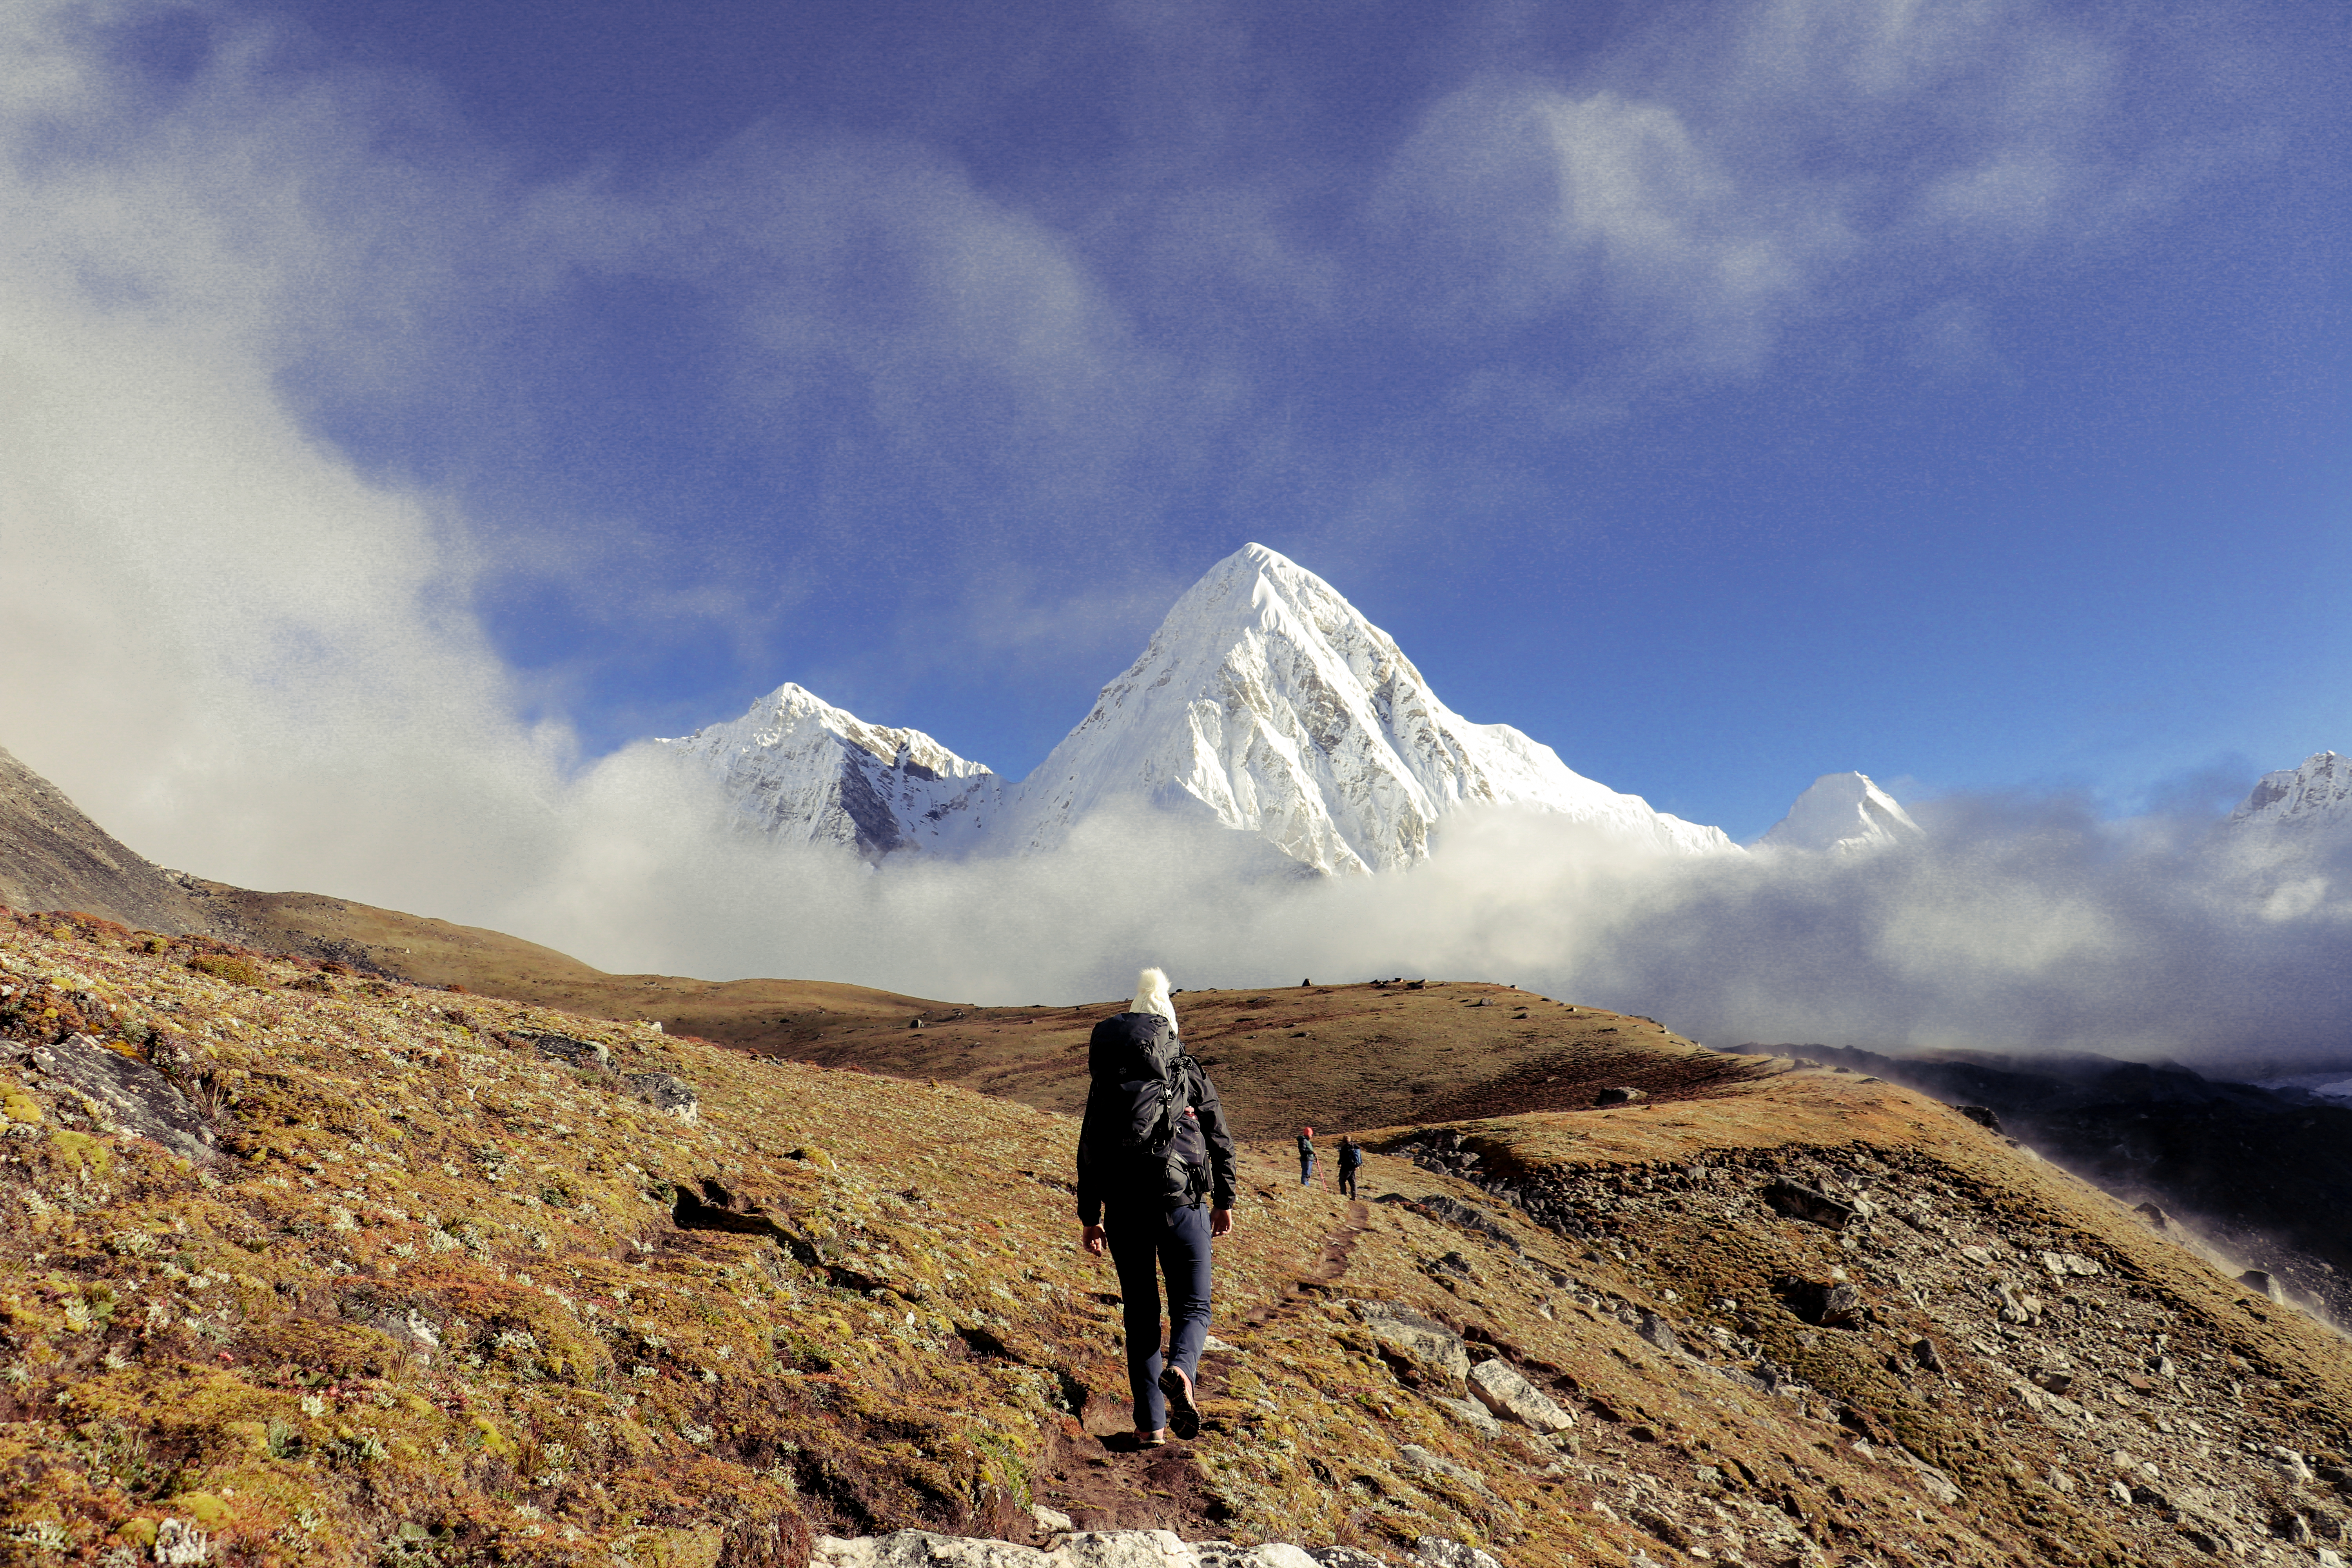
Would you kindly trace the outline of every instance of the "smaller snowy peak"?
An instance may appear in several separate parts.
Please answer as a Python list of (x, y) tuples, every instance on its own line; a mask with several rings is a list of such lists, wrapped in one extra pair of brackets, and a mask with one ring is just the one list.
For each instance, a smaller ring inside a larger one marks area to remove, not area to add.
[(2272, 772), (2263, 776), (2228, 819), (2232, 827), (2256, 825), (2298, 830), (2352, 831), (2352, 760), (2327, 750), (2309, 757), (2297, 768)]
[(1820, 852), (1853, 853), (1922, 838), (1926, 835), (1897, 801), (1858, 771), (1822, 775), (1797, 799), (1784, 817), (1757, 841), (1758, 847)]
[(920, 731), (871, 724), (789, 682), (758, 701), (740, 719), (703, 728), (688, 737), (656, 741), (717, 777), (738, 819), (759, 832), (787, 841), (839, 845), (873, 858), (905, 848), (964, 848), (1003, 798), (1003, 783), (985, 766), (960, 757)]

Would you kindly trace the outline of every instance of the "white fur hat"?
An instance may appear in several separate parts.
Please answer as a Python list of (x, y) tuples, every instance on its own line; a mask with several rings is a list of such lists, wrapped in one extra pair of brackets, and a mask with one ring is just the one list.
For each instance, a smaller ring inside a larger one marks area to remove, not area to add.
[(1167, 1019), (1172, 1029), (1181, 1031), (1173, 1006), (1168, 977), (1160, 969), (1154, 967), (1141, 970), (1130, 1011), (1138, 1013), (1156, 1013)]

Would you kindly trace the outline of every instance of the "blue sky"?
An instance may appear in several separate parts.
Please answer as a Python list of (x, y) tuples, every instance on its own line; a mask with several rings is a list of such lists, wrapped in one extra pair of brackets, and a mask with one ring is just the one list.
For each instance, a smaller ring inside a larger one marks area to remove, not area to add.
[[(167, 426), (246, 412), (277, 521), (175, 500), (169, 534), (205, 563), (265, 558), (276, 609), (253, 610), (251, 574), (142, 583), (167, 609), (111, 621), (147, 555), (127, 500), (47, 513), (28, 482), (0, 515), (62, 603), (43, 632), (129, 647), (174, 614), (199, 628), (138, 655), (161, 668), (202, 655), (299, 707), (316, 666), (456, 649), (415, 691), (457, 690), (577, 757), (727, 717), (786, 679), (1018, 776), (1044, 755), (1200, 571), (1254, 539), (1320, 573), (1400, 640), (1453, 708), (1533, 733), (1584, 774), (1748, 838), (1818, 773), (1858, 767), (1911, 795), (2082, 793), (2105, 813), (2216, 808), (2261, 772), (2352, 741), (2346, 393), (2347, 37), (2324, 3), (2083, 7), (1996, 0), (1693, 5), (50, 5), (5, 6), (17, 70), (5, 145), (19, 293), (39, 295), (44, 364), (184, 365), (142, 417)], [(9, 692), (4, 745), (103, 795), (71, 671)]]

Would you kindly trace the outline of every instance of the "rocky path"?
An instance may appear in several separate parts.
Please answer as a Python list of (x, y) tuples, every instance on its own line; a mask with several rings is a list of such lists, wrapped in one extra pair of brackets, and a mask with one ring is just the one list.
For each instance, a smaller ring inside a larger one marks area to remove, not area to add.
[(1255, 1329), (1297, 1314), (1307, 1301), (1323, 1293), (1328, 1286), (1345, 1274), (1356, 1242), (1370, 1224), (1370, 1206), (1360, 1201), (1350, 1201), (1346, 1211), (1348, 1223), (1330, 1233), (1325, 1240), (1317, 1262), (1305, 1278), (1292, 1282), (1279, 1295), (1253, 1308), (1242, 1320), (1244, 1326)]
[[(1214, 1531), (1215, 1503), (1189, 1445), (1172, 1441), (1162, 1448), (1137, 1448), (1132, 1440), (1132, 1415), (1124, 1387), (1090, 1392), (1080, 1418), (1053, 1440), (1035, 1483), (1038, 1496), (1083, 1531), (1163, 1530), (1193, 1539)], [(1370, 1209), (1362, 1202), (1348, 1203), (1343, 1223), (1329, 1232), (1304, 1274), (1246, 1310), (1234, 1331), (1255, 1331), (1297, 1315), (1347, 1272), (1355, 1244), (1370, 1223)], [(1200, 1368), (1199, 1394), (1203, 1402), (1223, 1398), (1235, 1352), (1213, 1334)]]

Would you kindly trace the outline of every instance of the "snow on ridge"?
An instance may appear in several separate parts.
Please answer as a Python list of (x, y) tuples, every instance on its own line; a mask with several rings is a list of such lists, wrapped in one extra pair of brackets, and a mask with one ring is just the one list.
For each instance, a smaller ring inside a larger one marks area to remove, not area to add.
[(743, 824), (784, 840), (841, 844), (874, 858), (902, 849), (1042, 851), (1062, 844), (1083, 819), (1108, 806), (1141, 804), (1261, 837), (1301, 866), (1328, 874), (1397, 869), (1428, 858), (1433, 832), (1446, 817), (1480, 805), (1519, 805), (1587, 823), (1618, 842), (1653, 852), (1686, 855), (1740, 852), (1721, 830), (1685, 822), (1571, 772), (1554, 752), (1506, 724), (1474, 724), (1444, 706), (1397, 644), (1319, 577), (1263, 545), (1252, 544), (1213, 565), (1172, 607), (1132, 667), (1104, 688), (1093, 708), (1026, 780), (1014, 786), (917, 731), (871, 725), (789, 683), (737, 720), (659, 743), (713, 773)]
[(2227, 820), (2229, 827), (2282, 827), (2303, 831), (2320, 829), (2335, 831), (2352, 830), (2352, 760), (2327, 750), (2312, 754), (2296, 768), (2274, 771), (2262, 776)]
[(1855, 853), (1922, 838), (1926, 834), (1895, 798), (1859, 771), (1821, 775), (1792, 805), (1786, 816), (1755, 842), (1759, 848), (1832, 853)]
[(790, 842), (835, 844), (874, 858), (898, 849), (955, 849), (968, 847), (1003, 796), (1003, 781), (983, 765), (960, 757), (919, 730), (872, 725), (788, 682), (734, 721), (704, 727), (688, 737), (656, 741), (717, 777), (737, 820), (752, 830)]

